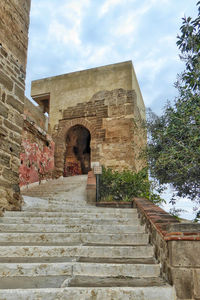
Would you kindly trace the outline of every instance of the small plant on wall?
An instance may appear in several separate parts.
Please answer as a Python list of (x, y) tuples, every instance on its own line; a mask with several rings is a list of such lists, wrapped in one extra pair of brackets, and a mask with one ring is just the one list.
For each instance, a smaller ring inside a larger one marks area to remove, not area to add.
[(101, 201), (109, 202), (116, 201), (132, 201), (133, 197), (140, 197), (148, 199), (155, 203), (160, 203), (165, 200), (160, 197), (159, 193), (154, 192), (155, 188), (155, 183), (149, 180), (147, 168), (145, 168), (138, 172), (137, 173), (127, 170), (120, 172), (111, 170), (113, 169), (103, 167), (103, 171), (100, 180), (100, 197)]

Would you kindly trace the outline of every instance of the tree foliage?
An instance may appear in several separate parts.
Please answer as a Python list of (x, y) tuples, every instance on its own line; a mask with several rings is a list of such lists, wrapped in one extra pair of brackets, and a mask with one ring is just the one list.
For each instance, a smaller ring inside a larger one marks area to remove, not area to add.
[(200, 202), (200, 1), (197, 2), (198, 16), (193, 21), (191, 17), (183, 18), (183, 22), (178, 36), (177, 45), (181, 52), (180, 59), (185, 62), (185, 69), (183, 73), (179, 75), (175, 85), (178, 90), (178, 96), (175, 100), (174, 105), (167, 104), (161, 117), (157, 117), (151, 113), (148, 123), (149, 134), (150, 138), (148, 148), (148, 152), (151, 175), (157, 178), (161, 184), (172, 184), (176, 191), (178, 196), (186, 196), (193, 200)]

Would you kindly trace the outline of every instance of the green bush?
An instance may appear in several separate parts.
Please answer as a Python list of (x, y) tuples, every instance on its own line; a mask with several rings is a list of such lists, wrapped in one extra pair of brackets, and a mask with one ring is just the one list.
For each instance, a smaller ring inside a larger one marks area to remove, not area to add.
[(109, 168), (107, 169), (103, 167), (103, 171), (100, 180), (100, 195), (101, 201), (132, 201), (132, 197), (140, 197), (148, 199), (155, 203), (159, 203), (163, 201), (157, 193), (153, 192), (154, 186), (152, 182), (148, 179), (148, 172), (146, 167), (137, 173), (127, 170), (120, 172), (114, 171)]

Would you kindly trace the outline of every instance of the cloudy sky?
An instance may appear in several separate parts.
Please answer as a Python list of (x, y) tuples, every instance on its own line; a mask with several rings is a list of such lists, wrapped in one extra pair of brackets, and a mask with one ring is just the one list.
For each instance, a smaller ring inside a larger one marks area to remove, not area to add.
[(196, 0), (81, 0), (32, 0), (29, 40), (26, 95), (30, 98), (30, 84), (32, 80), (53, 76), (80, 70), (129, 60), (133, 62), (146, 106), (152, 108), (156, 113), (160, 114), (167, 100), (173, 101), (177, 91), (173, 87), (177, 74), (183, 70), (184, 65), (179, 59), (179, 52), (176, 45), (177, 35), (182, 22), (181, 18), (185, 16), (197, 16)]
[(177, 74), (183, 70), (184, 66), (179, 59), (176, 43), (176, 37), (179, 32), (182, 16), (197, 16), (196, 0), (82, 0), (32, 0), (31, 17), (29, 36), (28, 65), (27, 72), (27, 88), (26, 95), (30, 96), (30, 81), (37, 79), (114, 63), (128, 60), (132, 60), (136, 71), (146, 106), (150, 107), (159, 114), (166, 100), (173, 100), (176, 92), (173, 86)]

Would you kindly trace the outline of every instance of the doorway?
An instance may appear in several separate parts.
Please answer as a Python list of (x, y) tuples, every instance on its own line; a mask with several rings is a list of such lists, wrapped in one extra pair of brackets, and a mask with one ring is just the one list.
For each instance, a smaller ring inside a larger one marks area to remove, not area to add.
[(90, 171), (90, 152), (91, 154), (90, 143), (91, 137), (90, 133), (88, 129), (81, 125), (75, 125), (68, 130), (66, 137), (66, 148), (64, 164), (64, 171), (63, 175), (64, 177), (77, 175), (86, 174)]

